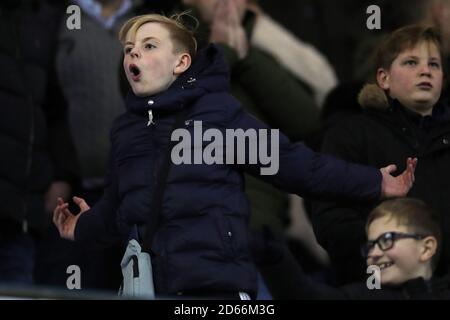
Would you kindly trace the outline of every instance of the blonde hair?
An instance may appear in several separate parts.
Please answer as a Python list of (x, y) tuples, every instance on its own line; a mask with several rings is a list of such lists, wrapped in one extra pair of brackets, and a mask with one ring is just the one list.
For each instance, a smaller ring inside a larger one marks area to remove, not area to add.
[[(198, 21), (186, 12), (175, 14), (169, 17), (157, 14), (147, 14), (134, 17), (125, 22), (119, 32), (119, 39), (123, 46), (126, 41), (127, 36), (130, 35), (132, 41), (134, 41), (138, 29), (143, 25), (147, 23), (159, 23), (165, 26), (169, 32), (171, 38), (174, 43), (174, 47), (175, 53), (179, 53), (183, 51), (187, 51), (193, 60), (195, 57), (197, 50), (197, 42), (194, 36), (194, 32), (198, 25)], [(196, 26), (191, 30), (183, 20), (186, 16), (192, 19), (196, 22)]]

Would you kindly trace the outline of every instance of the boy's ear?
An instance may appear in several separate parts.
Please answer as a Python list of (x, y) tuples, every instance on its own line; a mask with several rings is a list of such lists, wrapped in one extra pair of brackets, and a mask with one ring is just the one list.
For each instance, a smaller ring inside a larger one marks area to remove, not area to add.
[(429, 261), (436, 254), (437, 250), (437, 241), (435, 237), (431, 236), (427, 236), (421, 241), (423, 241), (423, 245), (422, 250), (420, 257), (420, 261), (425, 262)]
[(377, 82), (380, 87), (385, 90), (388, 90), (390, 86), (389, 83), (389, 73), (383, 68), (379, 68), (377, 71)]
[(192, 60), (191, 61), (191, 56), (187, 53), (183, 53), (179, 55), (179, 58), (173, 72), (175, 74), (174, 75), (178, 76), (184, 72), (190, 67)]

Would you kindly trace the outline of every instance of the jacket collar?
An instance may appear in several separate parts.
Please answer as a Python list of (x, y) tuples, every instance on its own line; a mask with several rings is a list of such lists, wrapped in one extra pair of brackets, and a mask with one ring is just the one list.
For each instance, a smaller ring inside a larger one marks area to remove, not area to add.
[(429, 280), (425, 280), (425, 279), (421, 277), (409, 280), (404, 283), (401, 287), (405, 295), (409, 298), (431, 298), (448, 297), (450, 288), (450, 282), (449, 276), (446, 276), (442, 278), (436, 278), (434, 277)]
[(450, 122), (450, 113), (446, 105), (443, 101), (439, 101), (433, 108), (431, 115), (423, 116), (405, 107), (397, 100), (391, 100), (390, 105), (391, 103), (392, 108), (400, 110), (405, 116), (408, 120), (421, 129), (428, 130), (432, 128), (440, 126), (442, 124)]
[(199, 51), (193, 63), (189, 69), (175, 80), (173, 84), (165, 91), (155, 95), (146, 97), (138, 97), (131, 90), (126, 97), (126, 108), (131, 112), (139, 114), (145, 114), (152, 110), (158, 112), (164, 111), (169, 112), (177, 111), (190, 104), (208, 92), (229, 91), (229, 75), (228, 68), (221, 52), (216, 45), (212, 44)]
[(433, 108), (432, 115), (428, 116), (423, 116), (403, 106), (397, 99), (393, 99), (386, 94), (377, 84), (366, 84), (361, 91), (358, 97), (358, 101), (361, 106), (368, 111), (384, 111), (383, 113), (391, 114), (393, 112), (400, 112), (406, 119), (414, 124), (418, 127), (427, 130), (431, 128), (439, 126), (442, 124), (450, 122), (450, 111), (447, 99), (440, 99)]

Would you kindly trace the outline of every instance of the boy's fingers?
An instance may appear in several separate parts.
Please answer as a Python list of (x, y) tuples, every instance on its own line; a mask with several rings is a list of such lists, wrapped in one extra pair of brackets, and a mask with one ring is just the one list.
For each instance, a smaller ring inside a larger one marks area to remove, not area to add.
[(59, 207), (60, 206), (58, 206), (54, 209), (53, 214), (52, 220), (55, 225), (56, 225), (57, 218)]
[(63, 211), (60, 211), (59, 215), (58, 216), (58, 222), (59, 226), (61, 226), (62, 227), (64, 223), (65, 219), (66, 221), (66, 216)]
[(52, 219), (54, 224), (56, 224), (58, 220), (58, 218), (60, 214), (62, 209), (63, 209), (64, 205), (57, 205), (54, 210), (53, 213), (53, 219)]
[(68, 217), (72, 215), (72, 213), (66, 208), (64, 209), (62, 210), (64, 211), (62, 211), (65, 216)]
[(397, 166), (395, 165), (390, 165), (386, 167), (385, 168), (386, 172), (389, 174), (390, 174), (396, 171), (397, 170)]
[(74, 198), (73, 196), (73, 201), (79, 206), (82, 211), (85, 211), (91, 208), (87, 205), (87, 204), (83, 198), (80, 198), (75, 196)]
[(59, 210), (55, 215), (54, 219), (54, 223), (58, 230), (59, 232), (61, 228), (61, 213)]

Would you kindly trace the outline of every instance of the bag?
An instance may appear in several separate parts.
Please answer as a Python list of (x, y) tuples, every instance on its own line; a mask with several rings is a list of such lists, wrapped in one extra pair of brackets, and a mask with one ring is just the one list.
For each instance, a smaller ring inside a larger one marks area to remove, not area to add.
[(153, 299), (155, 298), (151, 258), (149, 254), (141, 250), (141, 247), (136, 240), (132, 239), (129, 242), (122, 260), (121, 262), (121, 266), (123, 278), (123, 282), (119, 292), (119, 296), (132, 298)]
[[(171, 140), (168, 147), (163, 156), (163, 164), (156, 178), (155, 190), (152, 199), (153, 206), (150, 211), (152, 213), (149, 217), (142, 244), (142, 249), (138, 242), (134, 239), (130, 240), (122, 260), (121, 265), (123, 277), (123, 283), (119, 291), (119, 296), (140, 298), (147, 299), (154, 299), (155, 295), (152, 269), (151, 258), (149, 254), (153, 235), (159, 225), (160, 214), (164, 190), (164, 185), (170, 169), (170, 154), (172, 149), (176, 142)], [(176, 117), (172, 132), (181, 126), (187, 113), (187, 109), (183, 109)], [(137, 231), (135, 237), (139, 238)]]

